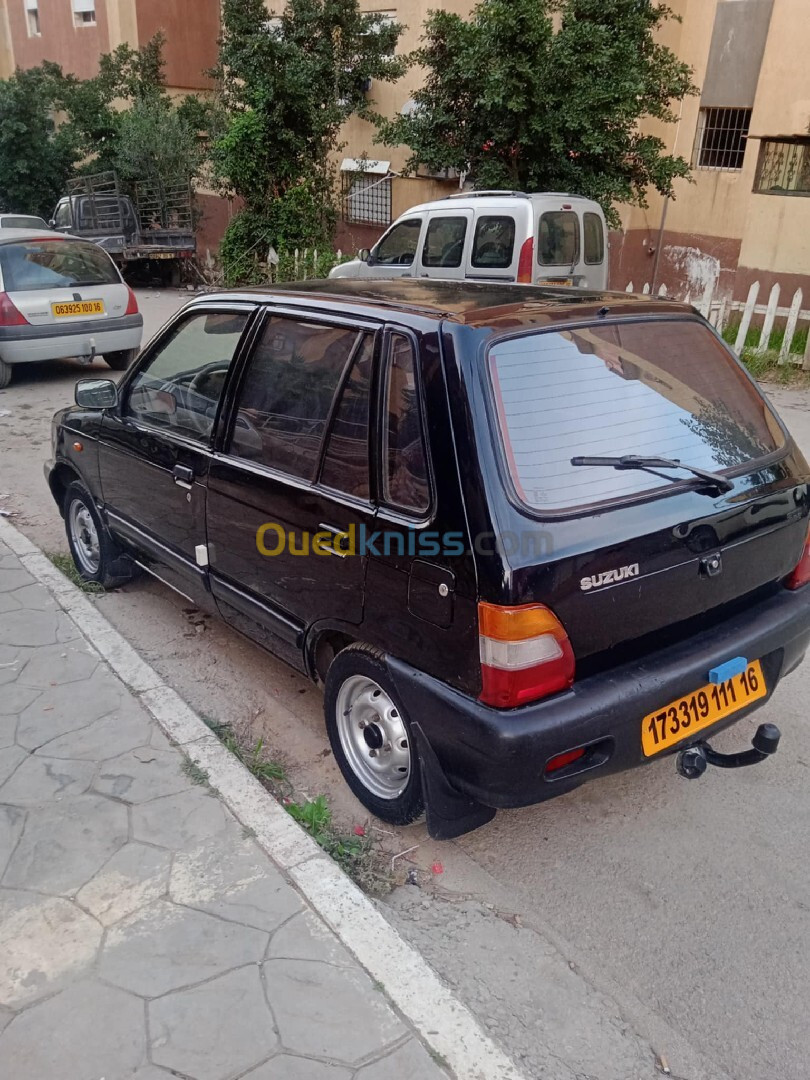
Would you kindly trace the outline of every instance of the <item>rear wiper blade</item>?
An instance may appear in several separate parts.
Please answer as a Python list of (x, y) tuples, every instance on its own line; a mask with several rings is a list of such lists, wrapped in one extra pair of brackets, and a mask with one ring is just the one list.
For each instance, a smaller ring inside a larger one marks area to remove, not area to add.
[(600, 466), (611, 467), (621, 470), (640, 469), (638, 470), (677, 469), (686, 471), (724, 494), (733, 490), (734, 485), (731, 481), (719, 474), (683, 463), (677, 459), (669, 459), (661, 457), (627, 455), (619, 457), (575, 457), (571, 459), (572, 466), (596, 467)]

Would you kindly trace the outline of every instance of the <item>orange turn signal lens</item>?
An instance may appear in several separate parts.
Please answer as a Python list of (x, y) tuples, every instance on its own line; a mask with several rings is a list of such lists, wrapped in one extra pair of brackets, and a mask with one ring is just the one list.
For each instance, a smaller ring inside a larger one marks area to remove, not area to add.
[(561, 624), (551, 610), (541, 604), (506, 607), (480, 602), (478, 606), (479, 618), (479, 631), (481, 635), (500, 641), (521, 641), (549, 633), (555, 636), (565, 636), (565, 632)]

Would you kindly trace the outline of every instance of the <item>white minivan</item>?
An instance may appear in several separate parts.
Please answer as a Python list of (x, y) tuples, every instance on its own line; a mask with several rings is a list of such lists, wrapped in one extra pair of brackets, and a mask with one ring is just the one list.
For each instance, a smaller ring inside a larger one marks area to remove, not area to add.
[(405, 277), (497, 281), (572, 286), (604, 291), (608, 282), (608, 254), (607, 229), (603, 211), (596, 202), (582, 197), (555, 193), (526, 194), (517, 192), (484, 191), (463, 193), (413, 207), (400, 217), (371, 250), (360, 251), (358, 258), (333, 269), (330, 278), (390, 278)]

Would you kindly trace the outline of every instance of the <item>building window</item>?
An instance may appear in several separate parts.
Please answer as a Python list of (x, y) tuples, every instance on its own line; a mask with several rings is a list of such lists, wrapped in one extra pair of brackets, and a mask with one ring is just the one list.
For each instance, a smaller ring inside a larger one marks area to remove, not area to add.
[(350, 223), (383, 226), (390, 225), (392, 218), (392, 185), (390, 175), (379, 175), (379, 173), (348, 170), (344, 168), (341, 173), (342, 181), (342, 203), (344, 220)]
[[(399, 26), (399, 20), (396, 11), (392, 10), (380, 10), (364, 12), (362, 13), (369, 17), (374, 31), (379, 32), (393, 26)], [(386, 55), (394, 55), (395, 51), (395, 47), (386, 50)]]
[(72, 0), (74, 23), (75, 27), (92, 26), (96, 26), (96, 0)]
[(762, 140), (754, 191), (768, 194), (810, 196), (810, 138), (798, 138), (794, 140)]
[(713, 170), (742, 170), (752, 111), (750, 108), (704, 108), (700, 110), (693, 163), (697, 168)]
[(38, 5), (38, 0), (24, 0), (28, 37), (34, 37), (41, 36), (41, 32)]

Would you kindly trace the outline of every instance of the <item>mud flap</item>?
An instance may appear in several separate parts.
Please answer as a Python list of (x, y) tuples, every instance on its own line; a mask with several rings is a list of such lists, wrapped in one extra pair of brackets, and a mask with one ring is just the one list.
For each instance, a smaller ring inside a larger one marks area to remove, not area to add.
[(411, 728), (416, 741), (420, 762), (428, 831), (431, 838), (438, 840), (449, 840), (479, 828), (493, 819), (496, 811), (455, 790), (446, 778), (436, 755), (418, 723), (412, 721)]

